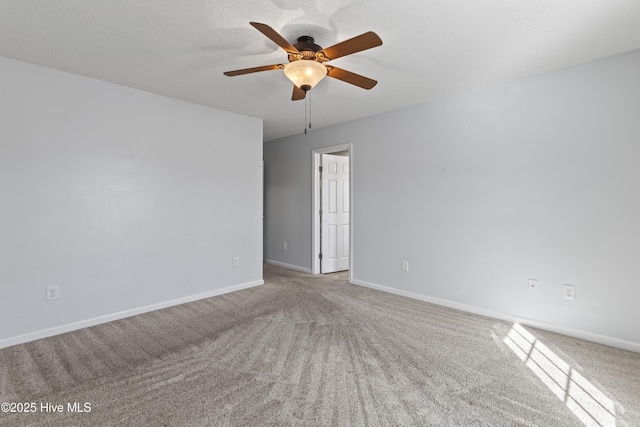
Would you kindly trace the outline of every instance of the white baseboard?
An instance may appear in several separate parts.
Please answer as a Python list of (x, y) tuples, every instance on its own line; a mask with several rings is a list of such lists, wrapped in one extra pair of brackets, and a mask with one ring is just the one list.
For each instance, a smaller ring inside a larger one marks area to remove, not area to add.
[(302, 267), (284, 263), (277, 261), (272, 260), (264, 259), (264, 263), (270, 264), (302, 272), (310, 274), (312, 274), (312, 270), (309, 268)]
[(542, 322), (534, 319), (526, 318), (511, 314), (486, 309), (479, 307), (411, 292), (397, 289), (364, 281), (353, 279), (351, 283), (357, 285), (430, 303), (484, 316), (516, 323), (585, 340), (609, 346), (640, 353), (640, 343), (633, 342), (580, 330), (559, 325)]
[(251, 282), (237, 285), (171, 300), (136, 308), (113, 313), (50, 328), (0, 340), (0, 349), (73, 331), (137, 315), (190, 302), (212, 297), (265, 284), (263, 280)]

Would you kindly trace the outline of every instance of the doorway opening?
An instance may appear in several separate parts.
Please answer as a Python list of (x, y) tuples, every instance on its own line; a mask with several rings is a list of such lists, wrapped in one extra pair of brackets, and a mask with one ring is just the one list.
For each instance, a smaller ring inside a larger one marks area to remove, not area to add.
[(352, 144), (345, 144), (312, 150), (313, 172), (312, 227), (312, 273), (316, 274), (348, 270), (350, 283), (352, 278), (353, 252), (353, 202), (353, 182), (352, 175), (353, 155)]

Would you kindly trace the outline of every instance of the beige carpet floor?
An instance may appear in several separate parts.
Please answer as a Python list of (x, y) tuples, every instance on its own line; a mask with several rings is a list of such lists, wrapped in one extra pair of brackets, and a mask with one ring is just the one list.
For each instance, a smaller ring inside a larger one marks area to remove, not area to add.
[(265, 285), (133, 317), (0, 350), (0, 402), (14, 402), (13, 409), (36, 406), (34, 413), (0, 412), (0, 425), (90, 425), (333, 426), (582, 426), (640, 426), (640, 354), (617, 349), (347, 284), (345, 273), (316, 276), (265, 265)]

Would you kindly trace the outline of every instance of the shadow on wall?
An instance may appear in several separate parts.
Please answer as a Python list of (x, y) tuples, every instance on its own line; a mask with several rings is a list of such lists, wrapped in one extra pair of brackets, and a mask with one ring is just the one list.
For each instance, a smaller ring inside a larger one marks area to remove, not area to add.
[(520, 325), (515, 323), (503, 341), (535, 374), (580, 420), (586, 426), (593, 426), (612, 427), (616, 426), (615, 407), (614, 402), (610, 399), (562, 359)]

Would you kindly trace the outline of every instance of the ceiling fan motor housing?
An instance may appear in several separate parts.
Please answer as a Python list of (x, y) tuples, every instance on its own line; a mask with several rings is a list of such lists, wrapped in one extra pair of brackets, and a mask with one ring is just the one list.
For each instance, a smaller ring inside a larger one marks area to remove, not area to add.
[(297, 43), (292, 46), (296, 47), (300, 52), (309, 51), (316, 52), (322, 50), (322, 47), (314, 43), (314, 38), (309, 36), (302, 36), (297, 38)]
[(293, 45), (300, 53), (302, 56), (302, 58), (296, 55), (290, 54), (288, 56), (289, 61), (292, 62), (299, 59), (312, 60), (317, 60), (316, 56), (316, 52), (322, 50), (322, 47), (314, 43), (314, 38), (309, 36), (302, 36), (297, 38), (297, 43)]

